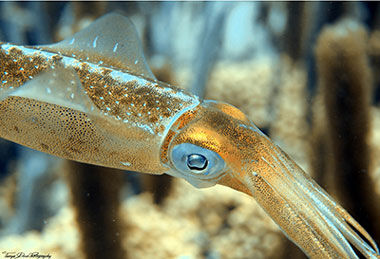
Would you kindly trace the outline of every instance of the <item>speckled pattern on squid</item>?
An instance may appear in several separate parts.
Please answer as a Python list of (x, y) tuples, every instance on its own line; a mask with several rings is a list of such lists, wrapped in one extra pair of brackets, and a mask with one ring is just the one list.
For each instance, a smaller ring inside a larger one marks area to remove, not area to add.
[[(146, 64), (133, 26), (127, 18), (116, 14), (108, 14), (71, 38), (56, 44), (36, 47), (24, 47), (0, 43), (0, 70), (2, 86), (0, 94), (0, 136), (26, 146), (65, 158), (98, 165), (155, 174), (165, 173), (185, 179), (196, 187), (209, 187), (219, 183), (252, 196), (292, 240), (311, 258), (357, 258), (352, 246), (368, 258), (379, 258), (379, 249), (368, 233), (288, 156), (256, 127), (240, 110), (228, 104), (206, 100), (201, 102), (197, 97), (157, 81)], [(194, 154), (209, 162), (205, 168), (190, 167), (187, 159)]]
[(165, 128), (162, 122), (171, 118), (185, 107), (199, 102), (197, 97), (184, 94), (181, 90), (169, 85), (129, 73), (112, 68), (105, 67), (102, 62), (94, 64), (88, 62), (80, 61), (73, 57), (68, 57), (55, 53), (48, 52), (34, 48), (30, 48), (15, 46), (8, 44), (1, 44), (0, 55), (0, 68), (2, 87), (17, 87), (49, 68), (61, 66), (66, 67), (73, 67), (77, 72), (80, 80), (87, 94), (98, 108), (107, 114), (113, 116), (117, 119), (129, 123), (136, 123), (142, 125), (153, 134), (159, 134), (164, 132)]

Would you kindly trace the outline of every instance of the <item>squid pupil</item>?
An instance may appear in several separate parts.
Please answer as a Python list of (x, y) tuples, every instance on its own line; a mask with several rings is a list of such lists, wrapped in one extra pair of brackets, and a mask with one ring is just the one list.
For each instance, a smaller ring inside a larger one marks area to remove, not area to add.
[(208, 163), (208, 161), (206, 157), (200, 154), (192, 154), (187, 157), (187, 165), (189, 169), (194, 170), (203, 170), (207, 167)]

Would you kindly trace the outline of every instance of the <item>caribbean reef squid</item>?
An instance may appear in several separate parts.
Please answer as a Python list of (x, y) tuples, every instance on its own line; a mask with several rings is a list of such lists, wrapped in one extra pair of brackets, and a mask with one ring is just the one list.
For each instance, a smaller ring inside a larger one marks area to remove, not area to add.
[(320, 187), (286, 154), (254, 125), (240, 110), (228, 104), (209, 100), (201, 100), (196, 96), (157, 80), (146, 63), (135, 28), (127, 18), (118, 14), (109, 14), (102, 17), (83, 30), (60, 42), (51, 45), (21, 46), (0, 42), (0, 69), (1, 79), (0, 102), (0, 137), (59, 157), (102, 166), (153, 174), (167, 174), (185, 179), (194, 186), (200, 188), (221, 184), (252, 196), (288, 237), (311, 258), (358, 258), (354, 248), (367, 258), (379, 258), (379, 250), (370, 235), (339, 205)]

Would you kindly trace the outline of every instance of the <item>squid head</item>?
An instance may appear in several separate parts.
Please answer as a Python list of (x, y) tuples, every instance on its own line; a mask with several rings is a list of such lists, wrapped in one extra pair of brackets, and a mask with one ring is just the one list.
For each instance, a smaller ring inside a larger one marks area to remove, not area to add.
[[(227, 186), (252, 196), (280, 227), (284, 233), (304, 251), (309, 257), (328, 258), (357, 258), (352, 245), (368, 258), (377, 258), (378, 251), (375, 243), (364, 229), (341, 207), (288, 157), (285, 153), (266, 136), (238, 109), (230, 105), (213, 101), (204, 101), (200, 105), (180, 116), (170, 129), (161, 149), (161, 160), (169, 169), (168, 174), (183, 178), (196, 187), (201, 188), (219, 184)], [(362, 239), (360, 233), (371, 245)]]

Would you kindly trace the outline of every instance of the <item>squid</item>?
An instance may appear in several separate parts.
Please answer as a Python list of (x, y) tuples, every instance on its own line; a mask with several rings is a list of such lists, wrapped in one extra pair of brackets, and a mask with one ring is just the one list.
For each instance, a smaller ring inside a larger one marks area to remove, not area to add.
[(253, 197), (280, 228), (288, 238), (301, 248), (306, 255), (312, 258), (359, 258), (357, 252), (368, 258), (380, 258), (377, 245), (367, 232), (284, 152), (264, 134), (238, 109), (226, 103), (202, 99), (180, 89), (157, 80), (146, 63), (136, 31), (129, 19), (119, 14), (112, 13), (99, 18), (86, 28), (69, 38), (55, 44), (35, 46), (21, 46), (0, 42), (0, 136), (16, 143), (63, 158), (108, 167), (159, 175), (166, 174), (184, 179), (197, 188), (204, 188), (219, 184), (230, 187)]

